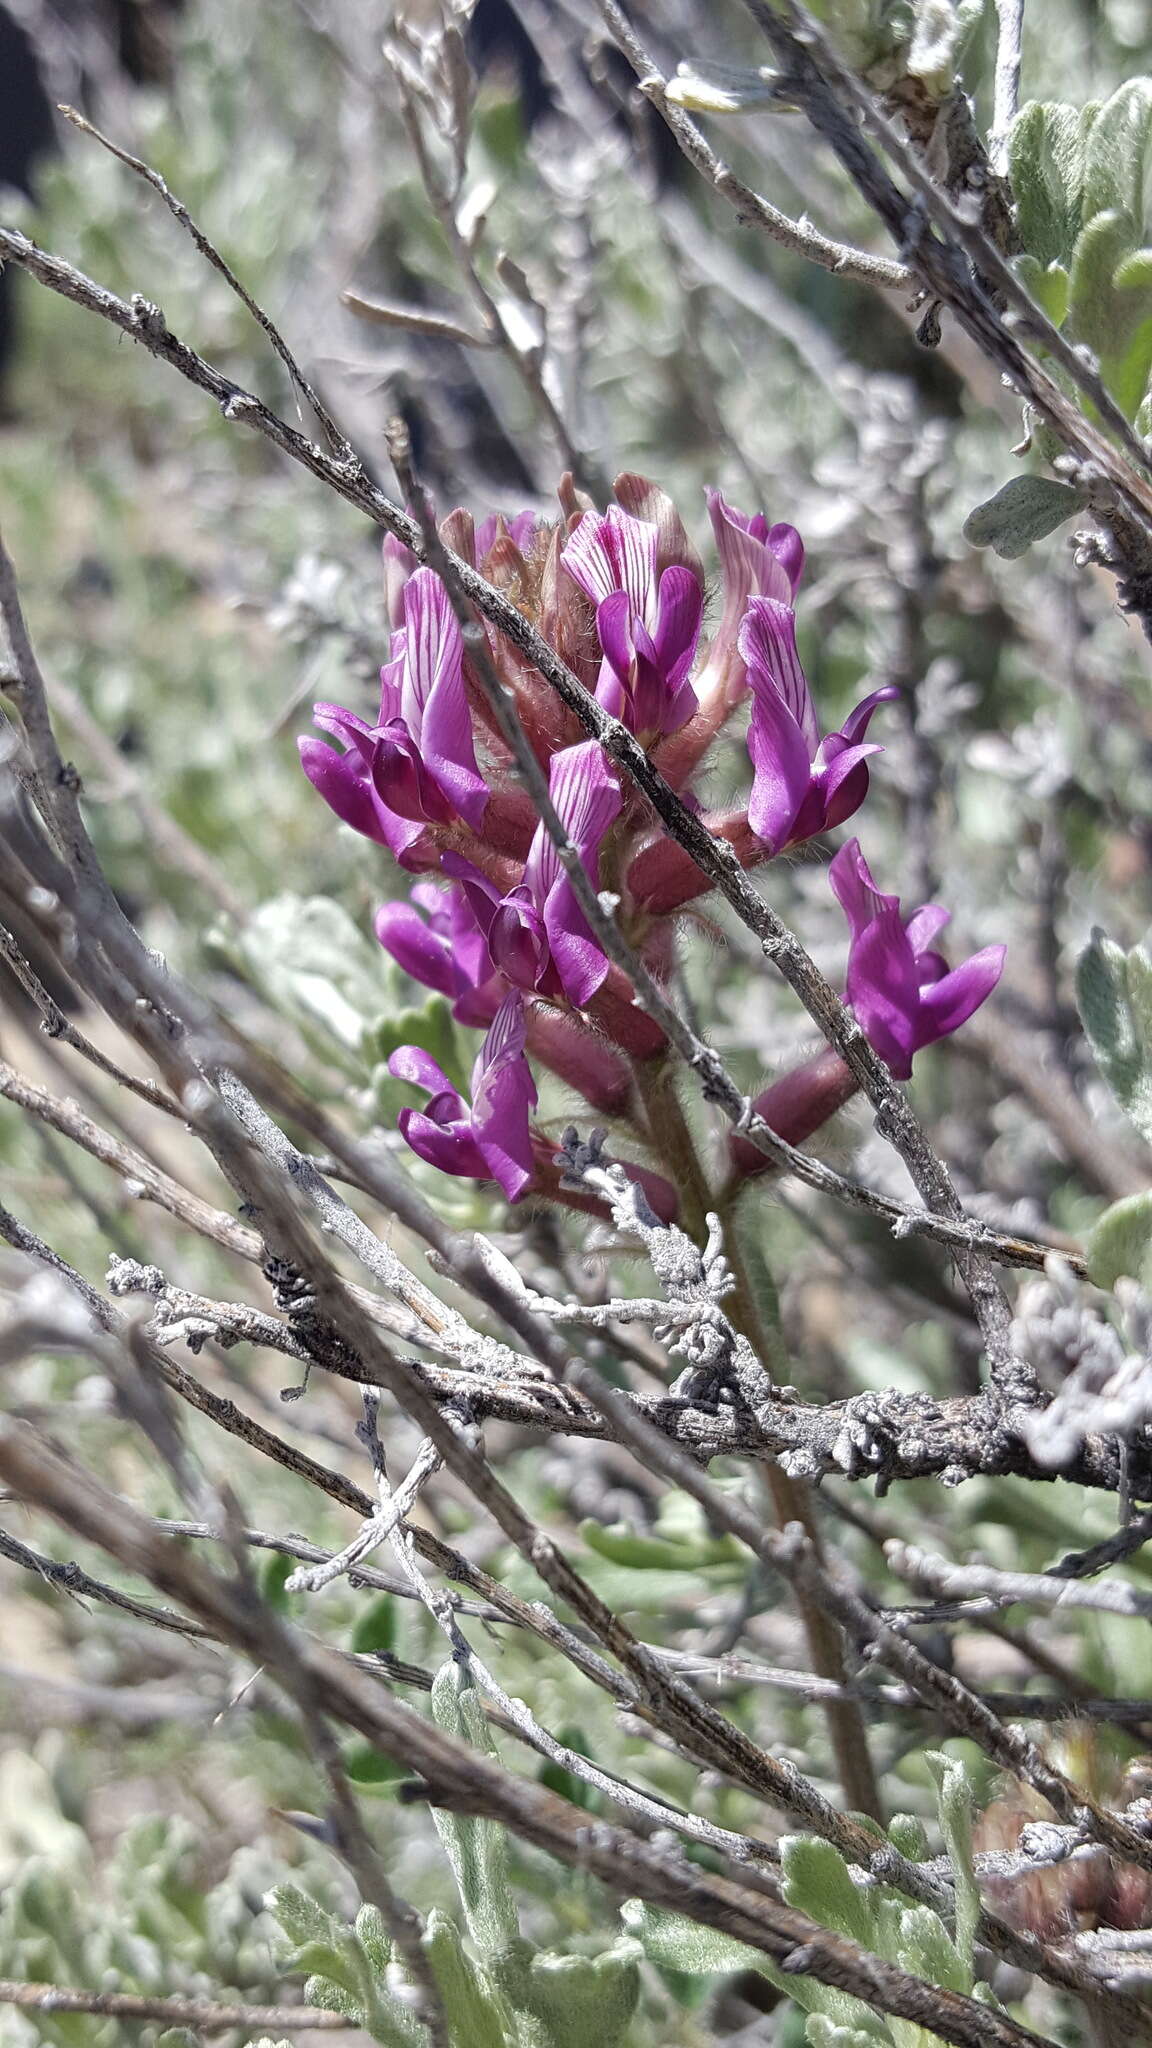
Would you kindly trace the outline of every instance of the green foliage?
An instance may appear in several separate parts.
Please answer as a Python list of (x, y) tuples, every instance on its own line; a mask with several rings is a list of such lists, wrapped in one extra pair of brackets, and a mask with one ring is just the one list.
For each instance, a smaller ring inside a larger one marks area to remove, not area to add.
[(1068, 105), (1032, 102), (1020, 111), (1010, 139), (1010, 170), (1024, 252), (1020, 273), (1058, 327), (1098, 355), (1103, 381), (1126, 415), (1134, 420), (1147, 394), (1152, 355), (1152, 256), (1148, 249), (1148, 174), (1152, 119), (1152, 78), (1129, 78), (1107, 101), (1077, 110)]
[(1084, 503), (1079, 492), (1051, 478), (1029, 474), (1010, 479), (991, 498), (972, 510), (964, 521), (964, 537), (974, 547), (991, 547), (1002, 559), (1016, 559), (1074, 514)]
[[(928, 1755), (937, 1786), (939, 1819), (956, 1878), (955, 1938), (932, 1909), (910, 1903), (894, 1889), (869, 1883), (827, 1840), (808, 1836), (785, 1837), (780, 1844), (784, 1900), (808, 1918), (935, 1985), (974, 1996), (975, 1930), (980, 1908), (971, 1855), (972, 1790), (964, 1765), (948, 1755)], [(809, 1976), (779, 1970), (765, 1955), (721, 1934), (632, 1899), (622, 1909), (623, 1921), (653, 1963), (696, 1976), (755, 1968), (806, 2012), (809, 2048), (873, 2048), (887, 2042), (894, 2048), (931, 2048), (937, 2038), (914, 2023), (872, 2013), (862, 2002)], [(904, 1854), (926, 1848), (920, 1824), (900, 1815), (890, 1825), (889, 1838)]]
[(1120, 1277), (1127, 1276), (1147, 1287), (1152, 1281), (1152, 1193), (1141, 1192), (1119, 1200), (1108, 1208), (1092, 1228), (1086, 1247), (1086, 1257), (1090, 1276), (1097, 1286), (1112, 1289)]
[[(281, 1979), (269, 1953), (268, 1926), (254, 1901), (267, 1868), (251, 1851), (240, 1851), (220, 1884), (205, 1886), (197, 1874), (198, 1841), (189, 1824), (159, 1815), (135, 1822), (123, 1835), (114, 1853), (99, 1871), (65, 1831), (55, 1854), (27, 1856), (5, 1886), (0, 1911), (0, 1975), (44, 1983), (118, 1989), (154, 1997), (208, 1997), (232, 2003), (274, 2003)], [(36, 2015), (37, 2036), (57, 2048), (113, 2048), (122, 2036), (118, 2023), (80, 2012)], [(50, 1797), (45, 1781), (30, 1779), (25, 1792), (38, 1801)], [(156, 2042), (160, 2027), (147, 2023), (139, 2028), (140, 2039)]]
[(1143, 1137), (1152, 1143), (1152, 960), (1142, 946), (1125, 951), (1097, 927), (1078, 959), (1076, 981), (1077, 997), (1084, 1028), (1097, 1063), (1112, 1092)]

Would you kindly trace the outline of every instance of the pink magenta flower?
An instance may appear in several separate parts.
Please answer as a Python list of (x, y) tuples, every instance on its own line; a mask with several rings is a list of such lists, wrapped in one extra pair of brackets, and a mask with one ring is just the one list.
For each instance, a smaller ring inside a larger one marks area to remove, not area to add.
[(851, 840), (836, 854), (829, 867), (829, 879), (852, 930), (845, 996), (871, 1044), (900, 1080), (910, 1077), (914, 1053), (958, 1030), (987, 998), (1001, 977), (1006, 950), (1002, 944), (987, 947), (953, 970), (930, 944), (950, 919), (950, 913), (938, 905), (923, 905), (904, 920), (898, 897), (878, 892), (857, 840)]
[(704, 678), (718, 686), (724, 702), (733, 706), (746, 686), (746, 664), (738, 646), (739, 631), (752, 597), (765, 596), (791, 606), (804, 568), (805, 549), (797, 529), (783, 522), (769, 526), (764, 514), (744, 515), (728, 504), (718, 489), (706, 491), (708, 510), (722, 569), (724, 597), (722, 616), (700, 682), (702, 696), (705, 692)]
[(324, 702), (314, 706), (314, 722), (342, 742), (342, 754), (308, 735), (298, 742), (304, 772), (337, 815), (356, 830), (389, 848), (405, 867), (428, 865), (434, 856), (425, 827), (461, 818), (475, 830), (480, 827), (489, 798), (489, 788), (477, 769), (470, 714), (463, 682), (463, 641), (446, 592), (433, 571), (421, 567), (408, 578), (402, 592), (402, 623), (393, 636), (392, 658), (381, 672), (380, 715), (375, 728), (345, 708)]
[(501, 1002), (472, 1068), (470, 1108), (427, 1051), (415, 1046), (400, 1047), (388, 1060), (389, 1073), (428, 1091), (430, 1098), (423, 1111), (408, 1107), (399, 1111), (398, 1126), (406, 1142), (418, 1156), (447, 1174), (478, 1180), (496, 1180), (510, 1201), (517, 1201), (533, 1177), (533, 1151), (528, 1119), (538, 1095), (524, 1051), (526, 1027), (523, 1000), (512, 992)]
[[(541, 820), (531, 841), (521, 882), (505, 894), (465, 857), (448, 851), (443, 855), (442, 868), (459, 881), (476, 924), (486, 944), (491, 966), (517, 988), (555, 999), (563, 994), (578, 1009), (591, 1001), (609, 972), (609, 961), (592, 937), (547, 828)], [(592, 884), (596, 887), (599, 845), (621, 809), (620, 786), (597, 741), (590, 740), (553, 755), (548, 771), (551, 798)]]
[(414, 885), (407, 902), (394, 901), (383, 904), (376, 912), (373, 928), (380, 943), (403, 970), (421, 984), (451, 999), (457, 1020), (472, 1025), (489, 1022), (505, 985), (497, 982), (495, 995), (487, 987), (495, 973), (486, 942), (459, 884), (446, 888), (429, 881)]
[(585, 512), (560, 555), (561, 563), (594, 605), (603, 661), (596, 690), (597, 701), (648, 743), (683, 726), (697, 709), (697, 698), (688, 676), (695, 656), (703, 610), (703, 589), (699, 576), (684, 563), (672, 563), (658, 574), (659, 527), (614, 505), (604, 514)]
[(738, 638), (754, 700), (748, 742), (755, 777), (748, 807), (749, 825), (773, 855), (844, 821), (858, 809), (868, 791), (867, 757), (882, 750), (876, 743), (864, 743), (863, 737), (878, 705), (900, 694), (893, 684), (873, 692), (854, 709), (840, 731), (821, 737), (818, 718), (796, 648), (795, 615), (790, 604), (768, 596), (751, 598)]

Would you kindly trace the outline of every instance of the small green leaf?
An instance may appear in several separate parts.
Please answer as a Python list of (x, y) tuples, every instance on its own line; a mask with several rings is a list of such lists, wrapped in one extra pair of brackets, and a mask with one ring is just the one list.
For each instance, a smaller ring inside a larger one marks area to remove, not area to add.
[(373, 1976), (382, 1978), (392, 1958), (392, 1941), (378, 1907), (370, 1903), (365, 1903), (359, 1908), (354, 1925), (356, 1936)]
[(1082, 1020), (1097, 1063), (1112, 1092), (1143, 1137), (1152, 1143), (1152, 961), (1140, 946), (1127, 953), (1097, 927), (1077, 962), (1077, 998)]
[(433, 994), (423, 1005), (392, 1012), (386, 1016), (376, 1016), (365, 1032), (363, 1044), (367, 1060), (385, 1065), (392, 1053), (402, 1046), (415, 1045), (428, 1052), (462, 1093), (466, 1090), (466, 1082), (450, 1004), (443, 995)]
[(354, 1740), (347, 1743), (342, 1750), (342, 1762), (346, 1775), (358, 1784), (394, 1784), (412, 1775), (406, 1768), (367, 1741)]
[(865, 1947), (873, 1946), (873, 1918), (867, 1896), (855, 1882), (841, 1853), (828, 1841), (811, 1836), (789, 1836), (782, 1839), (780, 1849), (784, 1880), (783, 1894), (788, 1904), (821, 1924), (851, 1938)]
[(641, 1945), (647, 1957), (655, 1964), (694, 1976), (739, 1971), (750, 1968), (773, 1974), (766, 1958), (757, 1951), (731, 1937), (670, 1912), (655, 1908), (638, 1899), (624, 1901), (620, 1916), (628, 1931)]
[(1040, 265), (1067, 264), (1082, 220), (1082, 195), (1085, 167), (1085, 141), (1097, 109), (1091, 106), (1080, 113), (1070, 105), (1030, 102), (1022, 108), (1013, 126), (1009, 146), (1009, 170), (1016, 201), (1020, 237), (1025, 250)]
[(1089, 1275), (1097, 1286), (1112, 1289), (1121, 1276), (1127, 1276), (1146, 1285), (1152, 1278), (1152, 1191), (1124, 1198), (1111, 1205), (1098, 1220), (1089, 1236), (1086, 1252)]
[(271, 1889), (263, 1903), (292, 1943), (299, 1948), (311, 1941), (336, 1942), (344, 1931), (343, 1923), (297, 1886), (287, 1883)]
[(892, 1817), (888, 1829), (889, 1838), (893, 1846), (907, 1859), (914, 1862), (924, 1860), (928, 1857), (929, 1847), (924, 1826), (919, 1817), (909, 1814), (897, 1814)]
[(453, 2043), (465, 2048), (509, 2048), (515, 2038), (506, 2027), (501, 2005), (485, 1975), (466, 1953), (454, 1923), (437, 1908), (430, 1910), (422, 1943), (441, 1999)]
[(295, 1560), (288, 1556), (273, 1552), (264, 1562), (260, 1576), (262, 1597), (275, 1612), (283, 1614), (289, 1610), (292, 1598), (285, 1590), (285, 1582), (295, 1568)]
[(740, 1547), (729, 1537), (709, 1538), (693, 1543), (678, 1543), (638, 1534), (628, 1523), (622, 1522), (606, 1527), (593, 1519), (587, 1519), (580, 1524), (580, 1533), (591, 1549), (617, 1563), (636, 1569), (664, 1569), (694, 1571), (718, 1564), (728, 1564), (740, 1561)]
[[(484, 1956), (505, 1948), (519, 1939), (519, 1926), (509, 1873), (507, 1838), (504, 1829), (493, 1821), (452, 1814), (434, 1807), (433, 1818), (451, 1864), (467, 1920), (469, 1932)], [(430, 1694), (433, 1719), (448, 1733), (490, 1755), (495, 1753), (486, 1718), (475, 1690), (467, 1684), (458, 1666), (451, 1659), (438, 1671)]]
[(518, 2008), (541, 2024), (548, 2048), (618, 2048), (634, 2014), (640, 1989), (639, 1964), (643, 1951), (640, 1940), (623, 1936), (614, 1946), (595, 1958), (549, 1952), (534, 1952), (525, 1971), (522, 1953), (509, 1969), (504, 1957), (493, 1960), (494, 1974)]
[(963, 1993), (970, 1991), (972, 1982), (971, 1962), (965, 1963), (938, 1915), (925, 1905), (905, 1908), (901, 1915), (896, 1960), (910, 1972), (944, 1988)]
[[(1094, 350), (1102, 359), (1125, 345), (1127, 338), (1117, 326), (1125, 307), (1114, 288), (1114, 277), (1127, 258), (1136, 252), (1140, 240), (1138, 227), (1128, 213), (1100, 212), (1087, 220), (1075, 244), (1070, 267), (1069, 290), (1066, 330), (1070, 337)], [(1138, 302), (1128, 309), (1139, 319)]]
[(990, 547), (1003, 559), (1017, 559), (1037, 541), (1047, 536), (1082, 506), (1081, 494), (1069, 486), (1041, 476), (1023, 475), (1009, 480), (993, 497), (974, 509), (963, 523), (964, 538), (974, 547)]
[(1126, 212), (1143, 232), (1145, 173), (1152, 120), (1152, 79), (1139, 77), (1126, 81), (1098, 110), (1086, 141), (1082, 205), (1082, 220), (1088, 221), (1099, 212), (1110, 210)]
[(1067, 314), (1069, 293), (1069, 275), (1064, 264), (1055, 261), (1043, 267), (1033, 256), (1025, 254), (1016, 259), (1016, 268), (1021, 282), (1055, 327), (1061, 327)]
[(968, 1990), (972, 1982), (975, 1935), (981, 1911), (980, 1894), (974, 1871), (972, 1845), (973, 1793), (967, 1769), (961, 1761), (942, 1752), (925, 1751), (925, 1760), (936, 1782), (940, 1824), (953, 1868), (955, 1891), (956, 1950), (967, 1979), (966, 1984), (952, 1987)]
[(378, 1651), (393, 1652), (396, 1646), (396, 1605), (392, 1594), (379, 1594), (360, 1608), (351, 1633), (349, 1648), (355, 1654), (370, 1654)]

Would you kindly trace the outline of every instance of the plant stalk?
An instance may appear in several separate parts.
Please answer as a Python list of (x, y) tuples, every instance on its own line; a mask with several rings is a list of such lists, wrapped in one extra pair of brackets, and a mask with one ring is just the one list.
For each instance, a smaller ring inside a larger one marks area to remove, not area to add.
[[(681, 1195), (681, 1227), (700, 1245), (707, 1239), (707, 1216), (715, 1203), (681, 1102), (671, 1058), (632, 1062), (647, 1126), (646, 1135), (662, 1168)], [(848, 1698), (822, 1702), (843, 1794), (849, 1808), (883, 1822), (884, 1810), (871, 1759), (865, 1722), (858, 1704)], [(749, 1342), (775, 1381), (787, 1382), (787, 1357), (780, 1328), (769, 1326), (760, 1315), (732, 1218), (724, 1249), (733, 1273), (734, 1287), (723, 1303), (730, 1322)], [(848, 1679), (839, 1629), (821, 1607), (800, 1592), (796, 1597), (807, 1640), (811, 1667), (818, 1675), (844, 1687)], [(781, 1530), (790, 1522), (801, 1523), (819, 1561), (825, 1560), (809, 1484), (791, 1478), (773, 1462), (765, 1468), (775, 1518)]]

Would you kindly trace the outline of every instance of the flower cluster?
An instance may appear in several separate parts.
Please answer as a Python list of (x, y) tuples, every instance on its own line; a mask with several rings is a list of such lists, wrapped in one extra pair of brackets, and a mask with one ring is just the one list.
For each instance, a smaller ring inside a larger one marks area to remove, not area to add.
[[(304, 772), (341, 821), (387, 849), (416, 880), (406, 901), (385, 902), (374, 921), (378, 941), (410, 976), (449, 999), (458, 1022), (486, 1030), (466, 1101), (425, 1051), (409, 1045), (392, 1055), (390, 1072), (429, 1094), (425, 1108), (400, 1111), (400, 1130), (413, 1151), (445, 1172), (498, 1183), (510, 1200), (559, 1188), (550, 1141), (531, 1124), (538, 1096), (528, 1056), (555, 1072), (603, 1116), (631, 1120), (642, 1140), (658, 1140), (643, 1076), (667, 1051), (663, 1035), (590, 931), (553, 841), (516, 778), (506, 744), (469, 666), (460, 629), (439, 578), (390, 538), (383, 552), (392, 641), (375, 724), (333, 703), (315, 706), (315, 724), (338, 745), (308, 735), (299, 742)], [(834, 732), (823, 733), (797, 648), (795, 602), (805, 551), (795, 528), (740, 514), (713, 490), (707, 504), (723, 581), (721, 617), (709, 644), (702, 644), (706, 589), (702, 562), (671, 500), (643, 477), (622, 476), (606, 513), (579, 503), (566, 481), (558, 520), (448, 517), (444, 538), (517, 606), (609, 713), (624, 723), (709, 829), (749, 868), (842, 824), (858, 811), (869, 789), (870, 720), (895, 689), (869, 694)], [(671, 972), (675, 913), (712, 885), (685, 850), (653, 826), (641, 803), (522, 652), (488, 626), (489, 652), (548, 780), (551, 799), (592, 887), (612, 891), (622, 931), (658, 980)], [(855, 839), (833, 858), (829, 878), (850, 924), (847, 999), (873, 1046), (904, 1079), (917, 1050), (957, 1029), (994, 987), (1004, 948), (990, 947), (952, 972), (930, 945), (949, 914), (929, 905), (903, 920), (897, 898), (878, 892)], [(832, 1052), (769, 1089), (757, 1105), (783, 1137), (801, 1143), (852, 1093), (852, 1081)], [(702, 809), (693, 787), (719, 734), (746, 699), (751, 786), (746, 804), (717, 813)], [(675, 1192), (650, 1171), (644, 1180), (659, 1214), (675, 1213)], [(738, 1176), (763, 1167), (763, 1156), (734, 1139), (730, 1163)]]

